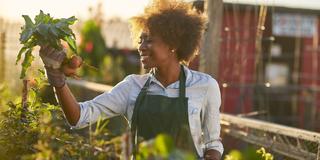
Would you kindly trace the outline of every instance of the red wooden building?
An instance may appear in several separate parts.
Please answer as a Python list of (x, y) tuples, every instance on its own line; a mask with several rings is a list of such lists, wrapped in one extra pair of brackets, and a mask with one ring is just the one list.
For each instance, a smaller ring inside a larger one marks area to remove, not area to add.
[(320, 120), (320, 94), (319, 85), (320, 61), (319, 34), (320, 29), (319, 20), (320, 10), (315, 10), (301, 7), (291, 8), (275, 5), (268, 6), (256, 4), (248, 4), (224, 3), (223, 20), (221, 36), (216, 38), (221, 42), (219, 57), (219, 72), (216, 78), (220, 84), (222, 96), (222, 112), (237, 114), (253, 113), (258, 110), (256, 117), (288, 125), (314, 130), (319, 130), (320, 126), (315, 123)]

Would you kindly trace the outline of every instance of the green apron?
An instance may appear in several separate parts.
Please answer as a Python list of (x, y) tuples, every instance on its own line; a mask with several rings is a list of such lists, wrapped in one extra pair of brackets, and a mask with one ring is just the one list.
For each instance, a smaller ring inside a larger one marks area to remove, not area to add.
[(147, 95), (147, 90), (150, 85), (150, 76), (142, 89), (137, 98), (134, 109), (132, 119), (132, 126), (131, 126), (133, 145), (133, 151), (134, 157), (138, 151), (138, 137), (142, 137), (144, 140), (148, 140), (154, 138), (159, 134), (163, 133), (168, 135), (172, 137), (174, 142), (175, 146), (179, 149), (193, 153), (198, 156), (192, 138), (189, 125), (188, 114), (188, 99), (185, 95), (185, 88), (186, 78), (183, 67), (181, 64), (181, 68), (179, 78), (180, 83), (179, 88), (179, 97), (175, 98), (158, 95)]

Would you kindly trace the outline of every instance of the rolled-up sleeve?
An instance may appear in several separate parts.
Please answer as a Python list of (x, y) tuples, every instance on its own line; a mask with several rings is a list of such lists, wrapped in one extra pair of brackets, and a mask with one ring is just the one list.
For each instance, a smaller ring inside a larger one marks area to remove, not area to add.
[(72, 129), (76, 129), (85, 127), (92, 123), (94, 123), (100, 118), (104, 119), (106, 118), (110, 118), (118, 115), (122, 115), (126, 112), (128, 104), (129, 95), (131, 86), (131, 76), (129, 75), (122, 81), (112, 88), (112, 90), (108, 92), (106, 92), (98, 96), (91, 100), (79, 103), (80, 105), (80, 117), (76, 125), (74, 126), (70, 125)]
[(206, 99), (204, 108), (202, 128), (203, 132), (204, 148), (205, 151), (211, 149), (213, 149), (219, 151), (222, 155), (224, 150), (223, 146), (221, 142), (220, 133), (221, 126), (220, 125), (220, 112), (221, 98), (219, 86), (217, 82), (217, 81), (210, 77), (209, 82)]

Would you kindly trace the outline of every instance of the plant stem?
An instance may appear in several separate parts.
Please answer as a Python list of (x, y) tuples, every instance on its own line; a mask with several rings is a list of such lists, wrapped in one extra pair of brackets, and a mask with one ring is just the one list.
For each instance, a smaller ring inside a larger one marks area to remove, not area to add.
[(28, 99), (27, 101), (28, 97), (28, 80), (25, 80), (24, 78), (23, 83), (22, 98), (22, 107), (21, 118), (22, 122), (26, 122), (26, 113), (28, 110), (28, 103), (27, 105)]

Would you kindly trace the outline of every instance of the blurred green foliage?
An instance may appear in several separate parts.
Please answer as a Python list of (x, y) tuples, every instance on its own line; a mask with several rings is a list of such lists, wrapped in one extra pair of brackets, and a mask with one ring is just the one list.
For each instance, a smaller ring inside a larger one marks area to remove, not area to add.
[[(79, 47), (79, 55), (84, 59), (86, 63), (97, 68), (99, 68), (105, 55), (106, 55), (106, 49), (105, 41), (102, 35), (100, 26), (97, 24), (95, 20), (91, 19), (85, 21), (80, 31), (80, 37), (81, 41)], [(82, 71), (84, 76), (99, 76), (99, 72), (97, 72), (93, 70), (88, 67), (82, 67)]]
[(195, 160), (196, 158), (193, 154), (186, 152), (185, 152), (174, 147), (173, 139), (169, 136), (164, 134), (159, 134), (156, 138), (151, 140), (140, 143), (139, 148), (139, 152), (137, 155), (137, 160), (153, 159), (154, 160), (170, 159), (183, 160)]
[(224, 160), (273, 160), (273, 155), (271, 153), (267, 153), (265, 149), (262, 146), (261, 148), (257, 150), (253, 147), (248, 147), (245, 149), (240, 151), (235, 149), (230, 151), (229, 153), (225, 155)]
[(108, 52), (104, 37), (102, 35), (101, 28), (99, 24), (94, 19), (90, 19), (83, 23), (81, 30), (81, 42), (79, 46), (79, 52), (80, 56), (84, 59), (86, 63), (92, 66), (97, 68), (97, 70), (85, 66), (81, 68), (80, 74), (87, 80), (92, 81), (114, 85), (120, 81), (124, 78), (126, 74), (122, 66), (124, 62), (123, 57), (119, 56), (114, 56), (112, 53)]

